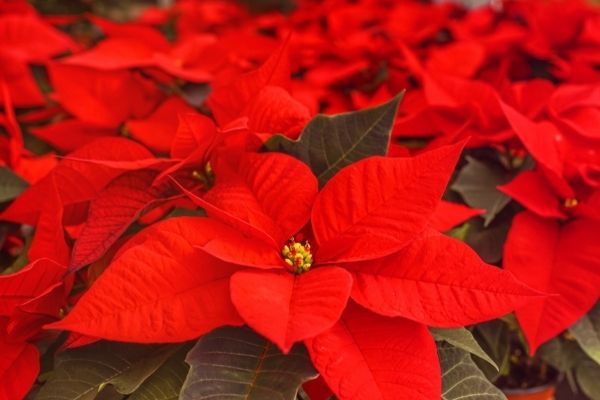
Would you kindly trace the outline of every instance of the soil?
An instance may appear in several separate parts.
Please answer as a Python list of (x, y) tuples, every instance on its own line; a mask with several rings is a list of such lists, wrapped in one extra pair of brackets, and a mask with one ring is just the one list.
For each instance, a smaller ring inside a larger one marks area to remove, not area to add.
[(501, 388), (510, 389), (524, 389), (538, 387), (547, 385), (551, 383), (556, 383), (559, 379), (559, 372), (541, 360), (529, 358), (527, 354), (522, 349), (518, 348), (514, 349), (510, 357), (511, 367), (509, 376), (502, 376), (497, 380), (496, 385)]

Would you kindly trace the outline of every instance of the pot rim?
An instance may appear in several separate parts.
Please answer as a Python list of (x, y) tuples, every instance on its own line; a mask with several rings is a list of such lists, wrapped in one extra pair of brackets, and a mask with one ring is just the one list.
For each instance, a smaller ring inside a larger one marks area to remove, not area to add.
[(502, 392), (508, 395), (529, 394), (538, 393), (553, 387), (556, 388), (563, 379), (565, 373), (559, 372), (558, 376), (554, 377), (556, 378), (550, 382), (543, 385), (533, 387), (529, 388), (500, 388)]
[(530, 394), (542, 392), (549, 389), (557, 386), (558, 382), (552, 382), (547, 384), (530, 388), (521, 389), (519, 388), (514, 388), (508, 389), (502, 388), (502, 392), (509, 395), (526, 394)]

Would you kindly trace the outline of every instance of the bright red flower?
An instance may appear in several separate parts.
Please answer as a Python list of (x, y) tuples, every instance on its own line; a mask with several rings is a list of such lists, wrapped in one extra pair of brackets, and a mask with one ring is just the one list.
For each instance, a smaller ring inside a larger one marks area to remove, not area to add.
[(138, 140), (157, 153), (169, 153), (177, 128), (180, 114), (186, 114), (193, 113), (194, 109), (190, 106), (186, 104), (184, 100), (178, 97), (171, 97), (161, 103), (151, 115), (141, 119), (134, 119), (127, 121), (126, 126), (127, 131), (134, 139)]
[(431, 225), (440, 232), (445, 232), (463, 223), (476, 216), (484, 214), (486, 210), (478, 209), (474, 209), (464, 205), (457, 203), (450, 202), (442, 200), (438, 205), (431, 219)]
[(103, 71), (56, 62), (49, 65), (49, 71), (50, 79), (55, 90), (55, 96), (64, 108), (82, 121), (108, 128), (116, 128), (122, 123), (129, 119), (146, 117), (164, 97), (154, 83), (139, 73), (125, 70), (111, 71)]
[[(11, 97), (16, 107), (44, 105), (45, 100), (27, 64), (45, 64), (51, 57), (76, 48), (75, 44), (69, 36), (55, 29), (40, 18), (34, 13), (0, 13), (0, 81), (6, 82)], [(5, 103), (5, 99), (0, 96), (0, 104)]]
[[(358, 389), (368, 398), (431, 398), (440, 396), (439, 368), (434, 342), (424, 325), (457, 327), (505, 314), (537, 294), (512, 277), (510, 273), (487, 265), (466, 245), (431, 230), (428, 225), (460, 153), (463, 144), (438, 149), (413, 158), (370, 157), (342, 169), (318, 194), (316, 178), (304, 164), (282, 153), (244, 154), (235, 158), (219, 158), (214, 166), (216, 184), (202, 199), (189, 194), (205, 208), (211, 218), (173, 218), (156, 224), (131, 239), (117, 254), (114, 261), (65, 319), (48, 327), (116, 340), (143, 342), (168, 342), (192, 339), (224, 324), (246, 323), (287, 352), (295, 342), (305, 340), (317, 368), (341, 400), (354, 398)], [(354, 349), (340, 359), (339, 347)], [(349, 298), (363, 306), (347, 305)], [(114, 295), (129, 292), (125, 300)], [(415, 370), (420, 383), (415, 386)]]
[(213, 83), (214, 89), (210, 95), (207, 102), (211, 108), (219, 125), (224, 126), (241, 117), (247, 117), (250, 131), (260, 134), (268, 134), (281, 133), (293, 138), (297, 137), (310, 118), (310, 113), (307, 107), (292, 97), (288, 91), (291, 84), (291, 70), (289, 56), (289, 38), (265, 63), (255, 70), (231, 79), (218, 79)]
[(24, 398), (37, 378), (40, 369), (39, 362), (39, 353), (35, 345), (23, 342), (16, 343), (6, 340), (3, 336), (2, 332), (4, 323), (0, 318), (0, 353), (3, 357), (0, 357), (0, 400), (8, 400)]
[(58, 319), (60, 310), (63, 306), (67, 295), (71, 288), (70, 280), (62, 281), (67, 268), (48, 259), (40, 259), (31, 263), (16, 273), (0, 276), (0, 399), (7, 400), (23, 398), (37, 378), (39, 371), (39, 354), (36, 346), (28, 342), (39, 338), (43, 325)]
[(597, 234), (600, 230), (600, 194), (599, 190), (581, 197), (561, 197), (558, 190), (551, 185), (541, 172), (525, 171), (508, 184), (499, 188), (529, 209), (515, 216), (505, 247), (504, 267), (532, 288), (556, 295), (537, 299), (515, 311), (533, 354), (540, 345), (553, 338), (572, 325), (590, 310), (600, 297), (600, 249), (597, 245)]

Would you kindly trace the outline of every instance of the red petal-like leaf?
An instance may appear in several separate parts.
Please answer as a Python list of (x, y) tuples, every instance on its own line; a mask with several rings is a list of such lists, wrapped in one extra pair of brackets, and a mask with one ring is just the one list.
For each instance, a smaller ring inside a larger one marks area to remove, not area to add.
[(269, 246), (254, 237), (247, 236), (216, 220), (208, 218), (173, 218), (153, 225), (141, 231), (123, 245), (116, 254), (115, 259), (129, 249), (145, 242), (162, 233), (169, 235), (171, 234), (187, 238), (193, 246), (221, 260), (238, 265), (268, 269), (275, 269), (284, 268), (285, 264), (282, 259), (280, 249)]
[(262, 154), (245, 154), (241, 159), (237, 158), (235, 167), (221, 162), (215, 166), (215, 186), (205, 195), (204, 199), (228, 214), (242, 220), (273, 238), (276, 244), (281, 244), (298, 231), (308, 222), (310, 211), (318, 190), (317, 180), (305, 164), (295, 158), (279, 153), (264, 153)]
[(312, 360), (317, 369), (340, 400), (426, 400), (439, 399), (441, 395), (441, 375), (435, 342), (425, 326), (402, 318), (387, 318), (379, 316), (354, 305), (349, 305), (341, 320), (330, 330), (306, 342)]
[(74, 246), (70, 268), (77, 269), (99, 259), (105, 252), (120, 236), (133, 221), (153, 202), (157, 200), (158, 192), (150, 189), (158, 172), (150, 170), (140, 170), (124, 174), (113, 181), (103, 190), (98, 195), (91, 203), (87, 219)]
[(475, 74), (485, 61), (486, 52), (484, 47), (480, 43), (464, 41), (456, 41), (450, 43), (446, 46), (431, 48), (431, 55), (427, 61), (426, 67), (432, 74), (448, 74), (455, 76), (466, 78), (471, 78)]
[(273, 249), (278, 248), (278, 245), (270, 235), (259, 229), (251, 225), (242, 219), (234, 215), (227, 213), (220, 208), (207, 201), (195, 193), (182, 186), (179, 182), (172, 178), (172, 180), (185, 195), (195, 204), (203, 208), (208, 215), (215, 221), (223, 222), (231, 228), (232, 227), (239, 231), (242, 235), (248, 238), (253, 238), (259, 241), (264, 245)]
[(24, 399), (37, 378), (39, 371), (39, 352), (35, 346), (27, 343), (9, 343), (0, 338), (0, 376), (0, 399), (5, 400)]
[(36, 225), (36, 230), (28, 254), (29, 261), (34, 261), (44, 258), (48, 258), (61, 264), (68, 265), (70, 258), (70, 249), (66, 243), (63, 222), (64, 208), (60, 196), (59, 188), (55, 180), (46, 196), (44, 208), (41, 213)]
[(157, 29), (153, 27), (142, 24), (130, 22), (124, 23), (118, 23), (98, 16), (93, 14), (88, 14), (87, 18), (101, 29), (106, 36), (113, 38), (127, 38), (136, 39), (145, 43), (160, 51), (168, 51), (170, 45), (164, 34)]
[(328, 182), (317, 198), (312, 211), (312, 224), (316, 239), (321, 247), (318, 251), (318, 262), (345, 261), (356, 261), (381, 257), (393, 253), (405, 245), (425, 228), (439, 202), (462, 149), (464, 142), (456, 145), (443, 147), (412, 158), (400, 158), (396, 159), (380, 157), (367, 158), (343, 169)]
[(600, 222), (584, 219), (575, 220), (564, 224), (552, 219), (541, 218), (530, 212), (524, 212), (515, 216), (505, 247), (504, 262), (505, 268), (513, 273), (521, 280), (533, 288), (556, 295), (534, 300), (528, 305), (517, 310), (516, 314), (527, 339), (532, 355), (542, 343), (559, 334), (573, 324), (592, 308), (600, 294), (600, 251), (597, 236), (600, 231)]
[(288, 49), (289, 42), (287, 40), (262, 66), (257, 69), (239, 77), (232, 82), (225, 85), (216, 85), (208, 100), (208, 104), (213, 112), (217, 121), (222, 126), (235, 119), (241, 116), (244, 109), (253, 97), (263, 88), (269, 85), (276, 86), (280, 86), (286, 89), (289, 87), (291, 72)]
[(532, 121), (510, 106), (500, 101), (501, 108), (504, 112), (507, 119), (513, 129), (528, 150), (536, 160), (555, 173), (561, 177), (563, 168), (558, 150), (557, 141), (561, 140), (562, 135), (556, 126), (546, 120), (538, 123)]
[(533, 171), (524, 171), (509, 183), (498, 187), (498, 189), (523, 205), (529, 210), (542, 217), (565, 219), (566, 215), (561, 208), (558, 195), (552, 191), (552, 188), (541, 173)]
[(338, 267), (321, 267), (296, 276), (288, 271), (275, 272), (246, 270), (235, 273), (231, 279), (231, 297), (238, 311), (247, 324), (259, 333), (271, 340), (287, 353), (295, 342), (314, 337), (332, 327), (340, 317), (346, 305), (352, 284), (352, 278), (348, 272)]
[(45, 324), (58, 320), (61, 308), (66, 304), (66, 298), (71, 286), (72, 279), (67, 278), (68, 283), (58, 282), (48, 288), (40, 295), (18, 306), (13, 314), (7, 327), (7, 332), (12, 340), (18, 340), (25, 341), (33, 339), (37, 337)]
[(215, 221), (206, 221), (204, 234), (208, 240), (203, 244), (197, 246), (206, 252), (221, 260), (233, 263), (237, 265), (266, 269), (280, 269), (285, 268), (285, 264), (282, 259), (280, 254), (280, 250), (269, 245), (272, 243), (265, 243), (252, 237), (245, 236), (230, 227)]
[(19, 164), (19, 160), (24, 147), (23, 135), (20, 126), (18, 122), (9, 88), (4, 78), (0, 76), (0, 97), (2, 98), (3, 110), (6, 117), (6, 121), (3, 125), (8, 134), (9, 139), (8, 148), (9, 153), (8, 158), (9, 165), (14, 168)]
[(22, 61), (31, 62), (44, 63), (52, 56), (75, 48), (74, 42), (65, 34), (55, 29), (34, 14), (5, 14), (0, 19), (0, 46), (7, 45), (12, 56)]
[(560, 118), (560, 122), (561, 122), (567, 125), (576, 132), (585, 137), (588, 137), (592, 139), (600, 139), (600, 132), (597, 127), (600, 125), (600, 111), (598, 108), (586, 107), (582, 107), (571, 110)]
[[(206, 152), (215, 139), (217, 133), (215, 124), (211, 119), (201, 114), (190, 113), (179, 115), (179, 122), (171, 148), (171, 157), (183, 159), (198, 151), (199, 147), (205, 149), (202, 153)], [(204, 158), (204, 154), (202, 154), (202, 159)]]
[(13, 274), (0, 276), (0, 315), (10, 316), (18, 305), (22, 304), (40, 295), (48, 288), (61, 280), (66, 271), (66, 267), (48, 259), (40, 259), (31, 263), (20, 271)]
[(441, 232), (445, 232), (463, 223), (476, 216), (484, 214), (486, 210), (480, 209), (474, 209), (462, 204), (450, 202), (442, 200), (438, 205), (432, 216), (430, 223), (432, 227)]
[(93, 68), (101, 70), (112, 70), (148, 67), (154, 66), (153, 57), (156, 50), (145, 42), (138, 39), (119, 37), (114, 38), (106, 38), (98, 43), (94, 48), (74, 55), (62, 61), (66, 64), (77, 66)]
[(31, 128), (30, 132), (35, 136), (59, 150), (63, 152), (69, 152), (74, 151), (100, 137), (107, 136), (118, 136), (118, 129), (100, 127), (96, 125), (87, 123), (76, 119), (68, 119), (60, 121), (41, 127)]
[(254, 100), (250, 102), (245, 114), (249, 119), (249, 127), (253, 132), (262, 133), (280, 133), (293, 139), (297, 138), (304, 127), (308, 122), (310, 118), (310, 112), (307, 107), (293, 98), (287, 91), (282, 88), (274, 86), (267, 86), (260, 91)]
[(391, 316), (400, 316), (433, 326), (444, 327), (458, 327), (505, 315), (533, 298), (539, 294), (517, 281), (512, 274), (496, 267), (485, 264), (474, 251), (462, 242), (430, 230), (396, 253), (385, 258), (348, 265), (348, 269), (353, 273), (354, 283), (352, 298), (360, 304), (380, 314)]
[(171, 97), (163, 102), (151, 115), (143, 119), (127, 121), (126, 127), (129, 131), (132, 137), (138, 140), (155, 151), (161, 153), (168, 153), (171, 149), (171, 145), (175, 136), (179, 120), (177, 115), (190, 113), (195, 110), (186, 104), (185, 101), (178, 97)]
[[(84, 162), (73, 159), (64, 159), (47, 176), (24, 191), (2, 214), (1, 219), (35, 225), (40, 212), (45, 208), (46, 203), (40, 200), (52, 193), (53, 185), (60, 189), (59, 193), (65, 208), (66, 217), (70, 214), (67, 208), (89, 200), (95, 196), (98, 191), (118, 175), (122, 173), (123, 169), (102, 165), (97, 162)], [(122, 138), (101, 138), (77, 150), (68, 156), (82, 160), (91, 159), (96, 160), (125, 161), (147, 159), (153, 158), (151, 153), (141, 145), (130, 140)]]
[[(236, 271), (237, 267), (221, 261), (194, 247), (190, 237), (182, 234), (175, 229), (160, 230), (162, 223), (154, 224), (153, 234), (140, 244), (129, 248), (118, 256), (79, 301), (74, 309), (61, 321), (47, 326), (47, 328), (73, 331), (87, 335), (111, 340), (143, 343), (176, 342), (193, 339), (219, 326), (242, 324), (230, 299), (229, 292), (229, 277)], [(183, 226), (194, 218), (168, 219), (163, 225)]]
[(163, 96), (154, 83), (129, 70), (104, 71), (58, 63), (51, 63), (48, 69), (51, 81), (60, 102), (63, 107), (83, 121), (107, 127), (117, 127), (125, 121), (131, 118), (140, 118), (147, 115), (156, 105)]
[(318, 378), (305, 382), (302, 386), (304, 391), (309, 397), (309, 399), (314, 400), (329, 400), (334, 394), (328, 386), (322, 376), (319, 376)]
[[(0, 65), (2, 65), (2, 73), (12, 99), (12, 103), (17, 107), (28, 107), (44, 105), (46, 101), (36, 82), (34, 77), (30, 70), (28, 65), (23, 61), (16, 60), (8, 53), (0, 50)], [(5, 100), (0, 97), (0, 104), (4, 104)]]

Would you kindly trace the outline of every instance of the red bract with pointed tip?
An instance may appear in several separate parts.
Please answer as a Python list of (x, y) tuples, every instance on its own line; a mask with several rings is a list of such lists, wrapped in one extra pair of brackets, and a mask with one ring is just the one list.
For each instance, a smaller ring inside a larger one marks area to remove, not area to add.
[(43, 325), (58, 320), (60, 310), (64, 305), (66, 297), (71, 288), (72, 280), (64, 280), (66, 267), (49, 259), (39, 259), (26, 266), (19, 272), (0, 276), (0, 399), (7, 400), (24, 398), (37, 378), (40, 368), (39, 351), (31, 342), (41, 335)]
[(583, 197), (561, 198), (556, 190), (539, 171), (525, 171), (508, 184), (499, 188), (528, 209), (516, 216), (506, 243), (504, 261), (505, 268), (531, 287), (555, 295), (535, 300), (526, 306), (517, 310), (516, 314), (530, 346), (530, 351), (533, 355), (538, 347), (570, 327), (592, 308), (600, 296), (600, 249), (597, 244), (597, 234), (600, 230), (600, 216), (597, 211), (599, 191)]
[[(89, 13), (64, 15), (63, 2), (0, 0), (0, 400), (55, 397), (54, 388), (75, 390), (90, 370), (61, 362), (77, 347), (95, 342), (77, 362), (109, 366), (92, 351), (116, 340), (125, 349), (151, 349), (146, 344), (196, 340), (200, 348), (221, 332), (255, 338), (237, 343), (236, 357), (256, 349), (254, 339), (265, 345), (248, 392), (227, 376), (213, 385), (204, 380), (229, 368), (238, 376), (253, 372), (218, 345), (218, 363), (190, 360), (190, 375), (179, 396), (187, 400), (202, 390), (222, 390), (202, 397), (262, 397), (282, 381), (297, 383), (281, 398), (293, 397), (303, 378), (316, 376), (308, 367), (305, 349), (320, 374), (317, 388), (326, 386), (341, 400), (422, 400), (445, 399), (498, 395), (463, 350), (483, 355), (446, 337), (472, 334), (485, 350), (500, 356), (504, 342), (523, 353), (524, 337), (531, 353), (547, 341), (583, 361), (566, 373), (586, 391), (585, 376), (598, 367), (583, 328), (595, 321), (600, 283), (600, 89), (600, 12), (589, 0), (497, 1), (470, 10), (456, 1), (300, 0), (177, 0), (170, 7), (102, 6), (103, 15), (130, 18), (120, 23)], [(138, 398), (165, 370), (154, 356), (149, 363), (133, 363), (128, 373), (76, 396), (110, 395), (111, 385), (125, 397)], [(509, 319), (463, 328), (513, 311), (522, 329), (517, 331)], [(44, 359), (39, 394), (27, 393), (39, 374), (40, 353)], [(301, 351), (306, 370), (296, 374), (296, 362)], [(578, 342), (562, 346), (569, 328)], [(64, 332), (41, 329), (45, 326), (72, 331), (62, 346)], [(62, 382), (63, 367), (77, 384)], [(295, 2), (294, 11), (270, 8)], [(200, 370), (202, 384), (187, 385)], [(100, 10), (94, 2), (84, 2), (83, 9)], [(519, 359), (535, 365), (540, 356)], [(122, 388), (138, 378), (139, 388)], [(284, 379), (272, 379), (280, 368)], [(464, 146), (466, 158), (456, 163)], [(316, 396), (331, 397), (327, 389)]]
[[(316, 177), (301, 161), (279, 153), (248, 153), (233, 157), (223, 156), (213, 165), (216, 181), (203, 199), (185, 191), (205, 208), (211, 218), (180, 217), (162, 221), (145, 230), (130, 241), (65, 319), (48, 327), (68, 330), (95, 337), (138, 342), (169, 342), (191, 339), (222, 325), (245, 323), (287, 352), (295, 342), (305, 341), (317, 368), (340, 399), (428, 399), (440, 397), (440, 377), (434, 341), (424, 326), (457, 327), (503, 315), (540, 295), (520, 283), (510, 273), (485, 264), (467, 245), (431, 230), (429, 225), (463, 146), (462, 142), (411, 158), (370, 157), (342, 169), (318, 193)], [(129, 292), (125, 300), (115, 295)]]
[[(0, 399), (5, 400), (24, 398), (37, 378), (40, 369), (39, 362), (39, 353), (37, 349), (34, 345), (27, 343), (16, 343), (8, 341), (0, 335), (0, 351), (2, 355), (0, 362)], [(3, 330), (2, 321), (0, 319), (0, 330)]]

